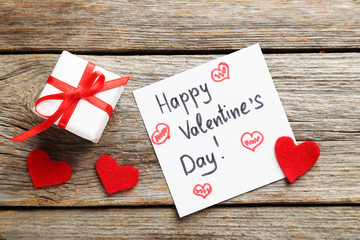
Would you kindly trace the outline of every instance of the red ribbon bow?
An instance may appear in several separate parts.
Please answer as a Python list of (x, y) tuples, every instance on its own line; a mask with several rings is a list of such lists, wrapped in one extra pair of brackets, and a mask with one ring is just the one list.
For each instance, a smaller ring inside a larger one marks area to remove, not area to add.
[[(35, 111), (40, 115), (48, 119), (42, 123), (27, 131), (11, 139), (13, 141), (21, 142), (43, 131), (52, 125), (60, 118), (58, 126), (65, 129), (65, 128), (79, 101), (83, 98), (95, 106), (106, 112), (110, 116), (112, 115), (113, 109), (111, 105), (94, 96), (94, 94), (107, 90), (125, 85), (126, 85), (130, 77), (123, 77), (105, 82), (105, 77), (101, 72), (97, 71), (94, 72), (95, 64), (88, 62), (77, 88), (74, 87), (52, 76), (46, 82), (64, 92), (62, 93), (49, 95), (42, 97), (35, 102)], [(49, 116), (45, 116), (37, 111), (38, 104), (48, 100), (63, 100), (56, 112)]]

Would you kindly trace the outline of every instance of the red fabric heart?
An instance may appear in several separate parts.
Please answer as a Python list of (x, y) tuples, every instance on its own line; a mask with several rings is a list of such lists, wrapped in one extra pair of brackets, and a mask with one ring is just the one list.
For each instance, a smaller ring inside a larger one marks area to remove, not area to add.
[(70, 178), (71, 174), (71, 168), (69, 164), (63, 161), (52, 162), (48, 154), (44, 151), (40, 149), (36, 149), (31, 151), (27, 159), (27, 164), (29, 173), (35, 187), (38, 188), (42, 187), (55, 185), (60, 184), (66, 182)]
[(99, 176), (106, 190), (110, 194), (132, 188), (137, 184), (139, 177), (139, 173), (137, 169), (133, 167), (128, 165), (122, 166), (118, 166), (117, 162), (113, 158), (108, 155), (104, 155), (98, 159), (96, 164), (96, 168)]
[(275, 147), (275, 151), (278, 162), (289, 182), (291, 183), (310, 169), (315, 163), (320, 155), (320, 149), (316, 143), (311, 141), (305, 142), (295, 146), (293, 139), (289, 137), (284, 136), (279, 138), (276, 142)]

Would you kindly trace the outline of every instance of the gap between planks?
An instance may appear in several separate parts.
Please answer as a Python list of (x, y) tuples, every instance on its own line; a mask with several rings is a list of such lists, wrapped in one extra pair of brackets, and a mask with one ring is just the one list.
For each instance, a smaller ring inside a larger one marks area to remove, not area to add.
[[(228, 49), (220, 50), (216, 49), (210, 50), (148, 50), (115, 50), (111, 51), (97, 50), (90, 51), (86, 50), (71, 50), (71, 53), (76, 54), (86, 55), (101, 56), (132, 56), (147, 55), (151, 56), (162, 55), (168, 56), (173, 55), (173, 56), (196, 55), (226, 55), (242, 49), (244, 48), (234, 48), (232, 49)], [(310, 48), (306, 49), (288, 48), (284, 49), (268, 48), (261, 48), (263, 54), (300, 54), (323, 53), (360, 53), (360, 48)], [(0, 49), (0, 55), (21, 55), (44, 54), (61, 54), (62, 51), (67, 49), (59, 50), (47, 50), (49, 49), (31, 51), (27, 50), (20, 50), (8, 51)], [(253, 44), (249, 44), (250, 47)]]
[[(87, 210), (96, 209), (146, 209), (157, 208), (170, 209), (174, 208), (175, 210), (175, 205), (153, 205), (145, 204), (143, 205), (100, 205), (94, 206), (88, 205), (76, 206), (0, 206), (0, 212), (9, 210), (16, 211), (41, 210), (70, 210), (89, 209)], [(345, 207), (360, 207), (360, 203), (351, 203), (347, 202), (339, 203), (303, 203), (296, 202), (292, 203), (256, 203), (248, 204), (250, 203), (238, 204), (240, 203), (232, 204), (224, 204), (218, 203), (207, 208), (245, 208), (243, 209), (250, 208), (293, 208), (306, 207), (310, 208)]]

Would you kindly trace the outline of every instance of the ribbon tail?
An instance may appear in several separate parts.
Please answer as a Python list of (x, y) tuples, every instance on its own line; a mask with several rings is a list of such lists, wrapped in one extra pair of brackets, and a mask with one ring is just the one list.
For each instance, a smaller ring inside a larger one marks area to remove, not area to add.
[(61, 116), (62, 113), (63, 112), (58, 110), (50, 117), (46, 120), (40, 124), (17, 136), (9, 140), (17, 142), (21, 142), (45, 130), (55, 123), (60, 116)]
[(100, 91), (104, 91), (114, 88), (126, 85), (130, 78), (128, 75), (127, 77), (123, 77), (116, 79), (108, 81), (106, 81)]

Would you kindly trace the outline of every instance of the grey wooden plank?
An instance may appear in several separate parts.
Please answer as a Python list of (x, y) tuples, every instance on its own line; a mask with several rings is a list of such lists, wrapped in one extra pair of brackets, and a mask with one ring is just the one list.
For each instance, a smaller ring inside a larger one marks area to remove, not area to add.
[(359, 207), (250, 207), (227, 208), (213, 207), (181, 219), (178, 218), (174, 208), (128, 208), (80, 209), (56, 210), (0, 210), (0, 238), (5, 239), (23, 238), (28, 239), (87, 239), (92, 238), (97, 239), (101, 238), (132, 239), (196, 239), (200, 238), (213, 239), (299, 239), (357, 239), (360, 234), (360, 214)]
[(124, 52), (165, 51), (200, 51), (238, 49), (259, 42), (266, 49), (359, 49), (360, 45), (359, 11), (360, 7), (360, 2), (351, 0), (321, 1), (304, 0), (300, 1), (253, 1), (249, 0), (243, 1), (236, 0), (226, 1), (207, 0), (187, 1), (128, 1), (118, 0), (86, 1), (82, 0), (74, 1), (55, 1), (49, 5), (47, 1), (39, 0), (22, 1), (18, 0), (6, 0), (1, 2), (0, 15), (0, 50), (5, 52), (18, 51), (34, 52), (39, 51), (59, 51), (64, 49), (81, 52)]
[[(145, 205), (169, 205), (173, 204), (154, 152), (146, 133), (141, 117), (134, 100), (131, 91), (206, 62), (220, 55), (140, 56), (84, 56), (82, 57), (120, 75), (131, 75), (131, 79), (98, 145), (81, 139), (70, 133), (53, 127), (23, 143), (11, 143), (8, 139), (43, 121), (30, 111), (59, 55), (39, 54), (0, 56), (0, 157), (0, 206), (54, 206)], [(359, 140), (360, 136), (359, 111), (360, 97), (359, 93), (360, 53), (333, 53), (331, 54), (270, 54), (265, 56), (271, 73), (298, 142), (312, 139), (319, 143), (322, 153), (316, 165), (304, 176), (291, 185), (284, 180), (227, 201), (225, 204), (264, 203), (360, 203), (360, 157)], [(65, 160), (73, 167), (72, 178), (66, 184), (40, 189), (33, 188), (26, 166), (26, 159), (30, 151), (36, 148), (47, 150), (53, 160)], [(110, 154), (121, 164), (132, 164), (140, 171), (140, 181), (134, 189), (108, 196), (102, 187), (95, 170), (95, 161), (103, 154)]]

